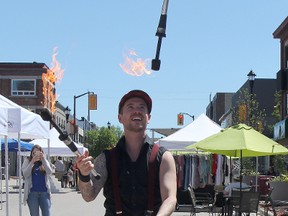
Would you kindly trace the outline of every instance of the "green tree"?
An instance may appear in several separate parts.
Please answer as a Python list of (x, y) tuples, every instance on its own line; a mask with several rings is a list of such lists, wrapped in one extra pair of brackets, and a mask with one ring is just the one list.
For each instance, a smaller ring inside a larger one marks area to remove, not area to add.
[(243, 123), (254, 128), (256, 130), (262, 133), (266, 124), (266, 114), (265, 109), (261, 110), (259, 108), (259, 103), (256, 99), (256, 94), (250, 94), (247, 88), (246, 89), (240, 90), (240, 94), (235, 107), (232, 108), (232, 124), (235, 125), (241, 123)]
[[(276, 91), (274, 95), (275, 99), (274, 104), (274, 111), (273, 109), (272, 116), (273, 116), (275, 120), (274, 125), (272, 125), (270, 126), (270, 130), (274, 130), (274, 126), (277, 122), (281, 121), (281, 93), (280, 91)], [(287, 171), (285, 161), (285, 155), (274, 155), (276, 156), (271, 156), (272, 160), (271, 161), (277, 173), (287, 174)]]
[(274, 122), (275, 124), (281, 120), (281, 96), (282, 98), (280, 91), (276, 91), (274, 95), (275, 100), (274, 102), (275, 106), (274, 104), (274, 109), (272, 113), (273, 118), (274, 116), (275, 122)]
[(117, 127), (111, 126), (109, 130), (107, 127), (101, 127), (96, 129), (96, 130), (86, 132), (86, 136), (87, 140), (86, 141), (88, 145), (89, 154), (95, 158), (96, 157), (105, 149), (109, 149), (115, 146), (117, 142), (121, 137), (123, 133), (123, 132), (120, 127)]
[[(240, 90), (240, 94), (235, 107), (232, 108), (232, 124), (235, 125), (240, 124), (238, 123), (243, 123), (254, 128), (256, 130), (262, 133), (266, 124), (266, 114), (265, 109), (261, 110), (259, 108), (259, 103), (256, 99), (256, 94), (250, 94), (250, 93), (247, 88), (246, 89)], [(253, 158), (244, 158), (242, 159), (243, 169), (245, 173), (246, 174), (250, 174), (255, 173), (256, 169), (255, 163), (255, 159)]]

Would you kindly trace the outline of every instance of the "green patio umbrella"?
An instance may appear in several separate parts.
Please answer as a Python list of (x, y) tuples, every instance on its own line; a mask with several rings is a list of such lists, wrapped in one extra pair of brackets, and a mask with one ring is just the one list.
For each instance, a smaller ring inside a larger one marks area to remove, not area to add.
[[(274, 155), (283, 154), (288, 154), (288, 149), (250, 127), (244, 124), (239, 124), (229, 128), (221, 130), (221, 131), (194, 144), (187, 147), (187, 149), (194, 148), (200, 149), (202, 150), (233, 157), (239, 157), (241, 162), (240, 171), (240, 192), (242, 189), (242, 157), (253, 157)], [(240, 194), (240, 207), (241, 205), (241, 192)]]
[(273, 155), (284, 154), (288, 154), (288, 149), (264, 135), (255, 130), (251, 127), (244, 124), (239, 124), (220, 131), (220, 132), (206, 138), (194, 144), (187, 147), (187, 149), (194, 148), (200, 149), (206, 151), (229, 156), (234, 157), (252, 157)]

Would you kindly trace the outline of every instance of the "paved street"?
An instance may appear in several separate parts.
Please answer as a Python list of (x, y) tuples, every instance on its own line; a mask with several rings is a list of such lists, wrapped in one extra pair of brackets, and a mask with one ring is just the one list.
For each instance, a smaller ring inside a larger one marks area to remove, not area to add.
[[(52, 194), (52, 216), (56, 216), (71, 215), (71, 216), (76, 215), (95, 216), (95, 215), (99, 216), (104, 215), (105, 211), (103, 204), (104, 198), (102, 195), (97, 197), (96, 200), (89, 203), (85, 202), (82, 198), (81, 195), (74, 190), (67, 190), (67, 192), (55, 193)], [(19, 193), (9, 193), (9, 216), (15, 216), (20, 215), (19, 210)], [(22, 216), (29, 216), (28, 206), (22, 206)], [(0, 210), (0, 216), (6, 216), (6, 201), (2, 205), (2, 210)], [(191, 214), (188, 212), (176, 212), (171, 215), (174, 216), (187, 216)], [(208, 213), (197, 213), (197, 216), (208, 216)], [(6, 194), (3, 194), (3, 201), (5, 201)]]
[[(70, 215), (72, 216), (76, 215), (95, 216), (95, 215), (99, 216), (104, 215), (105, 209), (103, 205), (104, 201), (104, 197), (103, 197), (102, 193), (93, 201), (89, 203), (85, 202), (82, 198), (81, 194), (74, 189), (66, 188), (62, 188), (57, 192), (52, 193), (52, 216), (57, 216)], [(8, 207), (8, 215), (7, 212), (7, 201), (5, 191), (5, 182), (6, 181), (2, 180), (2, 188), (3, 194), (0, 194), (2, 202), (0, 207), (0, 216), (15, 216), (20, 215), (19, 198), (19, 194), (18, 189), (15, 189), (15, 185), (17, 185), (15, 180), (9, 180)], [(27, 205), (25, 206), (21, 205), (22, 216), (29, 216), (29, 210)], [(176, 212), (171, 215), (174, 216), (187, 216), (191, 214), (188, 212)], [(197, 213), (197, 216), (208, 216), (208, 213)], [(23, 193), (22, 198), (23, 200)]]
[[(74, 189), (60, 187), (60, 182), (54, 182), (53, 183), (59, 191), (52, 193), (52, 205), (51, 209), (52, 213), (52, 216), (75, 215), (95, 216), (95, 215), (99, 216), (104, 215), (105, 209), (103, 205), (104, 201), (104, 197), (102, 193), (93, 201), (89, 203), (85, 202), (82, 197), (81, 194)], [(18, 181), (14, 179), (10, 179), (8, 183), (9, 184), (8, 203), (8, 210), (9, 216), (15, 216), (20, 215), (19, 198), (19, 190), (14, 187), (18, 185)], [(7, 216), (7, 202), (6, 195), (5, 180), (2, 180), (2, 195), (0, 192), (0, 201), (2, 200), (0, 211), (1, 216)], [(22, 216), (29, 216), (29, 211), (28, 206), (21, 205)], [(179, 212), (172, 215), (175, 216), (187, 216), (191, 214)], [(209, 215), (204, 213), (198, 214), (196, 215), (202, 216)], [(22, 194), (22, 200), (23, 198), (23, 192)]]
[[(72, 191), (57, 193), (52, 193), (52, 215), (55, 216), (72, 215), (99, 216), (104, 215), (105, 211), (103, 204), (104, 198), (102, 195), (97, 197), (93, 202), (88, 203), (83, 200), (80, 194), (74, 190)], [(9, 193), (9, 216), (15, 216), (20, 215), (19, 210), (19, 193)], [(2, 210), (0, 210), (0, 216), (6, 216), (6, 194), (2, 194), (4, 203), (2, 203)], [(22, 206), (22, 216), (28, 216), (29, 214), (28, 206)], [(180, 216), (191, 215), (188, 213), (176, 213), (172, 215), (178, 216), (182, 215)], [(198, 214), (201, 215), (209, 215), (207, 214)]]

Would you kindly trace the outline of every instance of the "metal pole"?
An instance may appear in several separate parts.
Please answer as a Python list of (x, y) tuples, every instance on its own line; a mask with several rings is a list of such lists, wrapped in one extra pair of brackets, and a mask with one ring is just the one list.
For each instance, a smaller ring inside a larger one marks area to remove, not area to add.
[[(74, 137), (73, 141), (78, 142), (78, 130), (76, 134), (76, 129), (79, 126), (76, 126), (76, 99), (83, 96), (87, 94), (90, 94), (90, 91), (87, 92), (77, 96), (74, 95), (74, 111), (73, 115), (74, 121), (74, 134), (73, 139)], [(76, 181), (75, 180), (76, 186), (75, 184), (76, 188), (76, 191), (79, 191), (78, 184), (78, 168), (75, 173), (75, 177)], [(88, 113), (89, 123), (90, 121), (89, 106), (88, 108)], [(77, 139), (76, 141), (76, 136), (77, 134)]]
[(189, 113), (184, 113), (182, 112), (181, 114), (187, 115), (193, 119), (194, 122), (194, 115), (190, 115)]
[(74, 130), (73, 137), (73, 141), (76, 141), (76, 96), (74, 96), (74, 110), (73, 115), (74, 125), (73, 126)]
[[(89, 92), (86, 92), (80, 95), (76, 96), (74, 94), (74, 112), (73, 116), (74, 120), (74, 140), (72, 140), (78, 142), (78, 136), (76, 141), (76, 99), (83, 96), (87, 94), (89, 95), (90, 93), (94, 94), (94, 92), (93, 92), (87, 91)], [(89, 105), (88, 107), (88, 120), (90, 124), (90, 114)], [(88, 99), (89, 101), (89, 98)]]
[(90, 123), (90, 115), (89, 102), (89, 98), (90, 92), (88, 92), (88, 114), (87, 118), (89, 123)]
[(8, 173), (9, 167), (8, 162), (9, 164), (8, 155), (8, 138), (9, 137), (5, 136), (5, 176), (6, 192), (6, 216), (9, 216), (9, 181), (8, 183), (9, 175), (9, 171)]
[(2, 187), (2, 179), (4, 178), (2, 178), (4, 174), (3, 172), (2, 174), (2, 151), (0, 151), (0, 159), (1, 157), (0, 162), (0, 181), (1, 179), (0, 184), (0, 210), (2, 210), (3, 206), (3, 201), (2, 203), (3, 199), (2, 194), (3, 196)]
[(21, 177), (22, 179), (21, 168), (21, 148), (20, 137), (20, 133), (18, 133), (18, 152), (17, 150), (18, 158), (18, 175), (19, 179), (18, 183), (19, 191), (19, 216), (22, 216), (22, 204), (21, 206), (22, 198), (22, 187), (21, 183), (22, 185)]

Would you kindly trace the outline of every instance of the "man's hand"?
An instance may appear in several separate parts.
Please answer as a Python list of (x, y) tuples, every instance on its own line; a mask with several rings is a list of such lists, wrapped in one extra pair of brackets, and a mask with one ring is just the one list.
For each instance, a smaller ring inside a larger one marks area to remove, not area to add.
[(93, 157), (89, 156), (87, 157), (84, 155), (80, 155), (82, 156), (77, 156), (76, 163), (78, 168), (83, 176), (85, 176), (89, 175), (91, 171), (94, 167), (94, 164), (92, 163)]

